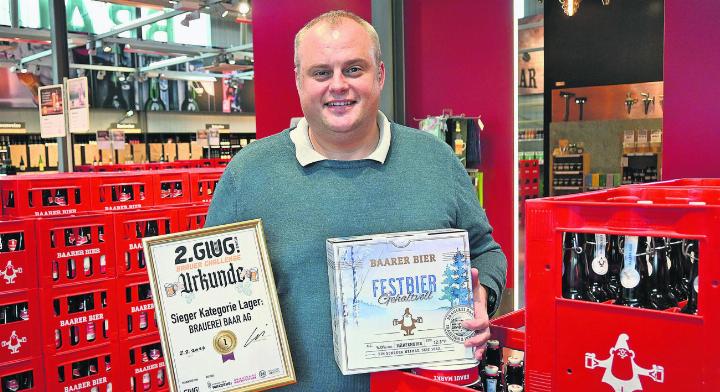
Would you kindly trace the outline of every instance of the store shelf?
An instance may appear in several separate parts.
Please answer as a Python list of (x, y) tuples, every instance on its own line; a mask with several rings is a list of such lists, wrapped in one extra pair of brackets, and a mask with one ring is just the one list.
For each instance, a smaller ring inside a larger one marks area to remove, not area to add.
[(554, 189), (557, 190), (579, 190), (584, 188), (581, 186), (554, 186)]
[(623, 154), (623, 156), (633, 157), (636, 156), (654, 156), (659, 154), (655, 152), (639, 152), (637, 153), (631, 153)]
[(559, 175), (578, 175), (583, 174), (583, 172), (578, 170), (576, 171), (554, 171), (554, 174)]
[(582, 154), (565, 154), (563, 155), (554, 155), (555, 160), (556, 159), (571, 158), (576, 158), (581, 157), (584, 155)]

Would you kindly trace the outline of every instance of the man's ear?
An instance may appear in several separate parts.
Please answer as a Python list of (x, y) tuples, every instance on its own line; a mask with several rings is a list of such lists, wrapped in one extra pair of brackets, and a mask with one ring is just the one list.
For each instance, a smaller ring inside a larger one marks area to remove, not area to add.
[(382, 89), (384, 85), (386, 73), (385, 75), (385, 67), (384, 62), (381, 61), (378, 67), (378, 75), (377, 75), (380, 86), (380, 89)]

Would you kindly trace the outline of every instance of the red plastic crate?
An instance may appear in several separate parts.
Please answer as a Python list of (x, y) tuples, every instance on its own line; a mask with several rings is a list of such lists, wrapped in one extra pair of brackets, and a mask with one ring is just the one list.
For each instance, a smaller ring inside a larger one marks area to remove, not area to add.
[(38, 300), (38, 289), (21, 292), (17, 292), (0, 296), (0, 316), (3, 320), (0, 324), (0, 364), (7, 364), (30, 359), (41, 354), (41, 341), (40, 337), (41, 315)]
[(681, 179), (676, 179), (656, 182), (652, 183), (641, 184), (627, 185), (630, 186), (650, 186), (673, 187), (691, 187), (695, 188), (714, 187), (720, 187), (720, 178), (685, 178)]
[(166, 366), (160, 340), (160, 336), (157, 333), (152, 335), (130, 339), (122, 342), (120, 346), (120, 350), (123, 362), (123, 370), (122, 379), (119, 386), (121, 390), (136, 391), (165, 391), (169, 390), (169, 384), (165, 367)]
[(42, 358), (38, 356), (25, 361), (0, 366), (0, 387), (2, 391), (40, 392), (45, 390), (46, 392)]
[(6, 221), (0, 221), (0, 261), (0, 294), (14, 291), (34, 289), (38, 288), (38, 279), (35, 236), (35, 219), (14, 219)]
[(178, 219), (178, 211), (173, 208), (156, 208), (151, 210), (143, 210), (119, 212), (113, 214), (114, 220), (115, 246), (115, 253), (118, 275), (139, 275), (147, 276), (142, 240), (150, 232), (150, 236), (156, 228), (158, 235), (179, 232)]
[(118, 334), (121, 341), (133, 337), (151, 335), (159, 338), (155, 310), (150, 287), (147, 276), (137, 275), (137, 276), (118, 278), (117, 295), (120, 308)]
[[(716, 262), (720, 257), (720, 189), (676, 188), (629, 186), (584, 194), (527, 201), (526, 207), (526, 291), (526, 386), (528, 391), (561, 391), (565, 390), (604, 391), (614, 389), (663, 391), (696, 390), (711, 391), (720, 390), (720, 363), (703, 359), (720, 349), (720, 314), (714, 310), (719, 300), (720, 263)], [(692, 315), (562, 299), (562, 232), (579, 232), (695, 239), (699, 241), (699, 282), (698, 315)], [(632, 379), (638, 382), (634, 387), (623, 380)]]
[(127, 391), (127, 389), (120, 388), (119, 377), (122, 367), (122, 359), (117, 344), (111, 343), (93, 348), (55, 355), (48, 355), (44, 357), (47, 392), (98, 392)]
[(149, 207), (154, 205), (154, 193), (153, 174), (146, 172), (123, 172), (119, 173), (99, 173), (93, 176), (91, 180), (92, 190), (91, 208), (94, 210), (107, 211), (113, 211)]
[(209, 206), (209, 204), (199, 204), (195, 205), (178, 207), (179, 225), (179, 231), (185, 231), (199, 229), (204, 227)]
[(115, 248), (112, 216), (105, 214), (86, 214), (88, 215), (51, 218), (36, 219), (36, 235), (34, 239), (37, 244), (39, 269), (39, 288), (46, 288), (82, 284), (114, 278), (116, 274)]
[(0, 178), (0, 190), (2, 197), (3, 215), (15, 217), (35, 217), (66, 215), (74, 214), (90, 210), (90, 173), (74, 173), (72, 174), (55, 174), (10, 176)]
[(217, 184), (221, 177), (224, 170), (224, 168), (211, 168), (207, 169), (194, 169), (190, 171), (190, 181), (191, 185), (190, 189), (191, 195), (191, 201), (195, 203), (210, 203)]
[(153, 173), (153, 192), (155, 204), (157, 206), (171, 205), (175, 204), (190, 203), (190, 198), (189, 192), (190, 186), (189, 174), (187, 170), (164, 170), (161, 172)]
[(118, 319), (119, 303), (115, 280), (98, 281), (90, 285), (76, 285), (67, 287), (40, 289), (40, 296), (42, 315), (42, 335), (46, 356), (98, 346), (115, 341), (119, 327)]

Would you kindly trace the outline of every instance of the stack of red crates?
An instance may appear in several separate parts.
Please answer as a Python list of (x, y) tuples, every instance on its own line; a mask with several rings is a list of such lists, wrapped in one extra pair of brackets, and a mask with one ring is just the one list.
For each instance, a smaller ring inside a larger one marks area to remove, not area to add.
[(521, 215), (524, 211), (525, 201), (530, 199), (539, 198), (539, 193), (540, 169), (539, 160), (519, 160), (519, 196), (518, 194), (519, 201), (519, 207)]
[(48, 390), (91, 390), (94, 386), (100, 392), (110, 389), (113, 384), (117, 385), (117, 368), (112, 368), (120, 359), (116, 352), (118, 300), (115, 287), (116, 267), (112, 216), (105, 214), (79, 215), (37, 219), (35, 241), (37, 245), (42, 327), (41, 333), (47, 384)]
[(108, 391), (168, 391), (163, 356), (141, 242), (143, 237), (179, 232), (203, 227), (212, 193), (191, 197), (190, 188), (214, 188), (223, 168), (177, 170), (33, 175), (1, 178), (0, 185), (3, 219), (0, 224), (0, 390), (101, 392)]
[(0, 222), (0, 381), (2, 390), (16, 390), (24, 388), (29, 391), (43, 391), (44, 387), (41, 356), (41, 314), (38, 298), (38, 284), (36, 270), (36, 252), (31, 239), (34, 235), (34, 225), (32, 220), (15, 219)]
[[(526, 391), (568, 391), (580, 388), (584, 391), (716, 391), (720, 390), (720, 365), (711, 358), (720, 348), (720, 312), (716, 311), (720, 298), (720, 193), (720, 179), (684, 179), (645, 185), (634, 185), (590, 193), (534, 200), (527, 203), (526, 250), (526, 329)], [(562, 232), (591, 233), (676, 238), (697, 240), (699, 244), (698, 309), (695, 315), (620, 306), (609, 303), (595, 303), (562, 298)]]

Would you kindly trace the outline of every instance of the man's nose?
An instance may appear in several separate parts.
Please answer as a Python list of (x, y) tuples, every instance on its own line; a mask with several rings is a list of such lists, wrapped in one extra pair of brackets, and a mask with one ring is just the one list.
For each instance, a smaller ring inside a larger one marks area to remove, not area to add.
[(331, 91), (336, 92), (336, 91), (340, 92), (348, 89), (348, 84), (346, 79), (342, 72), (335, 72), (331, 80), (330, 87)]

